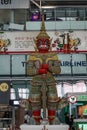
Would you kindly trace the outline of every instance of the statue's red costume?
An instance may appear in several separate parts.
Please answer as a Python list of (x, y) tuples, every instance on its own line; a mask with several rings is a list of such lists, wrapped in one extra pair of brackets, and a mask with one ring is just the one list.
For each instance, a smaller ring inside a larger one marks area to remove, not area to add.
[(40, 32), (34, 41), (36, 46), (35, 49), (35, 53), (32, 54), (31, 53), (27, 62), (27, 74), (31, 76), (33, 76), (33, 78), (31, 82), (31, 86), (30, 91), (29, 100), (32, 110), (33, 116), (35, 120), (36, 124), (40, 124), (41, 109), (43, 109), (43, 117), (45, 120), (46, 116), (46, 108), (48, 111), (48, 119), (50, 124), (53, 124), (55, 118), (56, 110), (59, 99), (57, 93), (56, 87), (56, 83), (55, 79), (53, 75), (55, 74), (59, 74), (61, 72), (60, 65), (60, 61), (58, 59), (57, 53), (50, 51), (51, 49), (51, 44), (52, 38), (51, 40), (49, 36), (46, 32), (44, 22), (44, 18), (42, 15), (42, 24)]

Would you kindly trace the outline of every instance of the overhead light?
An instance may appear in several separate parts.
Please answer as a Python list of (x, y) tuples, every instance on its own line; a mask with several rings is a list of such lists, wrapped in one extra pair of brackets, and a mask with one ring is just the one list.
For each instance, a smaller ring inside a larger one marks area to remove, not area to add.
[(40, 8), (45, 9), (56, 8), (59, 6), (43, 6)]

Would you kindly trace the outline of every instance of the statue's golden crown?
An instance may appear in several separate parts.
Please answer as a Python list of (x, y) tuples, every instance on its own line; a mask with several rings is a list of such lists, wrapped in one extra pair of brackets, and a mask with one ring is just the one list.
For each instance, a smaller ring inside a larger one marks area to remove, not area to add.
[(37, 36), (36, 38), (39, 39), (43, 38), (48, 39), (50, 39), (50, 37), (46, 32), (44, 19), (44, 15), (42, 15), (42, 23), (41, 27), (40, 32)]

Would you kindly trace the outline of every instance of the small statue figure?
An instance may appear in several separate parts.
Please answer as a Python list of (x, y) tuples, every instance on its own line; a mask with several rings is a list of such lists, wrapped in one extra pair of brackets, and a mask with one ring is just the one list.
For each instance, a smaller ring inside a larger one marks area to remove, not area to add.
[(45, 125), (44, 125), (42, 129), (43, 130), (48, 130)]
[(46, 108), (48, 112), (48, 116), (49, 124), (54, 124), (53, 122), (55, 118), (57, 106), (59, 99), (57, 94), (56, 83), (54, 76), (56, 74), (60, 74), (61, 71), (60, 66), (60, 61), (58, 59), (57, 53), (51, 51), (51, 43), (52, 39), (50, 39), (49, 35), (46, 33), (44, 21), (44, 16), (42, 16), (42, 24), (40, 32), (34, 41), (36, 46), (35, 47), (35, 53), (31, 53), (27, 62), (27, 75), (29, 76), (33, 76), (31, 83), (29, 98), (29, 102), (31, 107), (33, 116), (37, 125), (40, 124), (41, 110), (43, 107), (43, 120), (47, 119), (46, 118)]

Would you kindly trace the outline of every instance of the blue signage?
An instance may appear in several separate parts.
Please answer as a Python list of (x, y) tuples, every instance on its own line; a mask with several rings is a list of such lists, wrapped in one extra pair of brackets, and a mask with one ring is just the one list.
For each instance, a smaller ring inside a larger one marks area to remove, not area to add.
[(73, 61), (75, 62), (71, 61), (73, 62), (67, 61), (63, 61), (59, 64), (62, 66), (78, 66), (76, 67), (81, 66), (82, 67), (83, 66), (87, 66), (87, 62), (85, 61)]
[[(85, 61), (71, 61), (73, 62), (69, 61), (62, 61), (60, 64), (60, 66), (68, 67), (66, 66), (70, 67), (68, 66), (74, 67), (72, 66), (76, 67), (74, 66), (78, 67), (82, 67), (83, 65), (83, 67), (87, 66), (87, 62)], [(24, 61), (22, 63), (21, 61), (23, 68), (25, 66), (26, 62)]]

